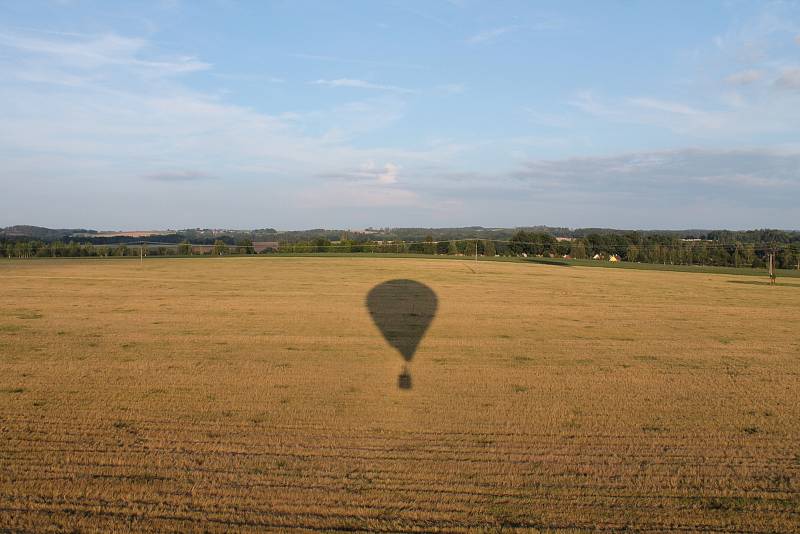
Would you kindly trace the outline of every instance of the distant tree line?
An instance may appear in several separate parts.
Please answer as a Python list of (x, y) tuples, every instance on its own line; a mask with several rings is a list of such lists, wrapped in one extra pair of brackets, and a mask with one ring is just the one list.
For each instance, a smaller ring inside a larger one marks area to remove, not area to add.
[(608, 259), (614, 256), (621, 261), (664, 264), (745, 267), (764, 268), (770, 252), (775, 254), (777, 268), (800, 269), (800, 241), (778, 240), (771, 234), (772, 240), (759, 242), (710, 240), (697, 238), (679, 238), (662, 234), (633, 232), (623, 233), (589, 234), (584, 237), (559, 241), (550, 234), (520, 231), (511, 238), (511, 248), (513, 253), (552, 257), (568, 257), (578, 259), (599, 258)]
[[(775, 254), (777, 268), (800, 269), (800, 239), (789, 232), (762, 230), (743, 232), (718, 232), (713, 240), (701, 238), (678, 238), (674, 234), (646, 232), (621, 232), (591, 233), (581, 237), (560, 239), (547, 232), (518, 230), (507, 239), (436, 239), (431, 233), (418, 241), (365, 239), (363, 234), (344, 233), (338, 236), (319, 236), (311, 239), (280, 242), (279, 253), (380, 253), (482, 256), (515, 256), (609, 260), (612, 256), (621, 261), (665, 264), (764, 268), (770, 252)], [(227, 237), (192, 244), (186, 239), (179, 243), (150, 243), (143, 245), (137, 243), (97, 244), (91, 242), (24, 240), (0, 240), (0, 255), (11, 258), (63, 257), (165, 256), (254, 254), (253, 241), (248, 237), (233, 238)], [(260, 253), (275, 253), (274, 249), (266, 249)]]
[(613, 256), (621, 261), (683, 265), (721, 266), (762, 268), (766, 266), (767, 254), (775, 252), (777, 268), (800, 269), (800, 241), (745, 242), (741, 241), (723, 242), (695, 238), (683, 239), (661, 234), (632, 232), (622, 233), (589, 234), (582, 238), (559, 239), (548, 233), (519, 230), (507, 240), (474, 239), (436, 240), (430, 235), (418, 242), (394, 241), (359, 241), (344, 239), (333, 241), (320, 237), (312, 240), (281, 244), (280, 253), (402, 253), (438, 255), (476, 255), (485, 256), (522, 256), (585, 259), (597, 257), (606, 261)]
[(48, 243), (39, 240), (23, 241), (0, 241), (0, 256), (9, 258), (78, 257), (89, 257), (160, 256), (219, 255), (242, 254), (254, 254), (253, 242), (248, 239), (241, 239), (232, 244), (222, 240), (216, 240), (211, 244), (191, 244), (185, 240), (177, 245), (173, 243), (166, 244), (152, 243), (145, 244), (128, 242), (109, 245), (72, 241), (67, 242), (55, 241)]

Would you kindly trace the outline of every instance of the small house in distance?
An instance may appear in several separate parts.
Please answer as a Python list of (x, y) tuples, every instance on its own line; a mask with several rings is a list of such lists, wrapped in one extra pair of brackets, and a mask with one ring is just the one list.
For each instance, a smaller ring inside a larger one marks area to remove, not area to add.
[(279, 248), (279, 242), (269, 241), (263, 242), (253, 242), (253, 249), (256, 254), (259, 254), (266, 251), (273, 252), (277, 252)]
[(213, 245), (191, 245), (191, 255), (198, 255), (211, 254), (213, 251)]

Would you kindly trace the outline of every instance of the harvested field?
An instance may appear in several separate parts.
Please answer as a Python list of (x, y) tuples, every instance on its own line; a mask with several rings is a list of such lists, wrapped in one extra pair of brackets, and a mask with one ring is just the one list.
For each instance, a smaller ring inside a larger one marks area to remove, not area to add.
[[(453, 531), (498, 529), (768, 532), (800, 530), (800, 283), (795, 278), (773, 288), (749, 277), (506, 263), (404, 259), (260, 257), (197, 259), (3, 261), (0, 272), (0, 531), (226, 531), (237, 530)], [(413, 389), (400, 390), (397, 381), (403, 360), (374, 328), (364, 297), (377, 283), (406, 278), (428, 285), (438, 297), (438, 312), (412, 363)]]

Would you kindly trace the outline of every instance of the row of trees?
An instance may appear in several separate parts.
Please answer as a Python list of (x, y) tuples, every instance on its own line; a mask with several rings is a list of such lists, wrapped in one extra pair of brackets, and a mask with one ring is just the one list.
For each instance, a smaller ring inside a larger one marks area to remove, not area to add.
[[(113, 245), (94, 245), (90, 243), (81, 243), (73, 241), (66, 243), (55, 241), (51, 243), (44, 243), (40, 241), (19, 241), (13, 242), (9, 241), (4, 243), (0, 250), (3, 256), (21, 258), (44, 257), (58, 257), (125, 256), (133, 254), (132, 249), (125, 244)], [(139, 255), (138, 247), (135, 254)]]
[(192, 245), (187, 241), (174, 245), (124, 243), (113, 245), (96, 245), (91, 243), (70, 241), (66, 243), (59, 241), (48, 243), (37, 241), (9, 241), (0, 244), (0, 256), (11, 258), (58, 257), (108, 257), (139, 256), (143, 254), (147, 256), (227, 255), (232, 254), (254, 254), (252, 241), (243, 238), (232, 245), (218, 239), (211, 245)]
[(590, 234), (583, 238), (560, 240), (550, 234), (534, 232), (519, 231), (509, 240), (468, 239), (464, 240), (436, 241), (429, 235), (423, 242), (408, 243), (403, 241), (385, 242), (358, 242), (346, 240), (332, 242), (323, 238), (307, 241), (281, 245), (280, 251), (291, 253), (408, 253), (473, 256), (476, 252), (482, 256), (514, 256), (565, 257), (579, 259), (589, 259), (598, 255), (605, 260), (613, 256), (623, 261), (683, 265), (700, 265), (762, 268), (766, 266), (767, 256), (772, 250), (776, 255), (776, 266), (787, 269), (800, 268), (800, 243), (722, 243), (704, 240), (687, 240), (658, 235), (643, 235), (632, 232), (628, 234)]
[[(403, 253), (437, 255), (476, 255), (487, 256), (517, 256), (564, 257), (579, 259), (593, 258), (597, 255), (604, 259), (614, 256), (623, 261), (648, 263), (727, 266), (764, 268), (770, 251), (775, 253), (777, 268), (800, 269), (800, 243), (723, 243), (705, 240), (686, 240), (663, 235), (631, 233), (623, 234), (593, 234), (569, 240), (559, 240), (549, 233), (518, 231), (508, 240), (469, 239), (437, 241), (430, 235), (422, 242), (389, 241), (358, 241), (347, 239), (334, 242), (322, 237), (307, 241), (280, 244), (280, 253)], [(0, 256), (22, 258), (41, 257), (138, 256), (143, 253), (148, 256), (167, 256), (251, 254), (255, 253), (251, 239), (241, 238), (233, 244), (219, 239), (211, 245), (195, 246), (186, 241), (176, 245), (152, 244), (144, 247), (139, 244), (98, 245), (76, 242), (8, 241), (0, 244)], [(276, 252), (270, 248), (263, 252)]]
[(704, 240), (689, 240), (660, 235), (644, 235), (633, 232), (625, 234), (590, 234), (583, 238), (560, 241), (548, 234), (519, 231), (511, 238), (511, 248), (515, 253), (541, 256), (558, 257), (566, 256), (577, 259), (593, 258), (597, 255), (605, 259), (615, 256), (622, 261), (684, 265), (704, 265), (764, 268), (769, 253), (775, 253), (777, 267), (787, 269), (800, 268), (800, 243), (746, 243), (738, 242), (726, 243)]

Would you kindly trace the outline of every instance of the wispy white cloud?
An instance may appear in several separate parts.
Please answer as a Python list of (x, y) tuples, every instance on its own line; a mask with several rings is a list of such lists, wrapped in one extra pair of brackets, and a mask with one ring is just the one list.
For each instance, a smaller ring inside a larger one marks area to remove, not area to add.
[(774, 82), (776, 87), (783, 89), (796, 90), (800, 90), (800, 68), (796, 67), (788, 67), (782, 70), (779, 76)]
[(726, 82), (732, 85), (747, 85), (758, 81), (763, 78), (764, 74), (761, 70), (752, 69), (741, 71), (731, 75), (726, 78)]
[(463, 94), (466, 90), (466, 85), (459, 83), (453, 83), (449, 84), (437, 85), (434, 89), (436, 91), (447, 94)]
[[(471, 171), (442, 173), (436, 182), (436, 194), (440, 199), (457, 198), (467, 210), (494, 208), (507, 211), (534, 209), (540, 220), (566, 220), (567, 224), (592, 226), (598, 223), (631, 227), (630, 218), (635, 217), (644, 228), (671, 227), (691, 228), (704, 227), (724, 227), (743, 228), (769, 224), (791, 228), (792, 213), (796, 213), (796, 197), (800, 192), (800, 149), (780, 151), (766, 148), (754, 148), (743, 150), (687, 149), (622, 153), (605, 156), (571, 157), (554, 159), (528, 158), (506, 172)], [(566, 219), (558, 219), (566, 211)]]
[(475, 33), (465, 40), (471, 44), (480, 44), (494, 41), (512, 33), (522, 31), (539, 32), (557, 30), (565, 26), (563, 18), (550, 17), (540, 17), (521, 23), (495, 27), (484, 29)]
[(382, 184), (392, 184), (397, 182), (400, 166), (390, 162), (386, 164), (383, 172), (378, 175), (378, 182)]
[(533, 123), (548, 127), (559, 128), (566, 128), (573, 125), (573, 121), (571, 120), (563, 114), (559, 114), (541, 111), (541, 110), (530, 107), (524, 107), (523, 110)]
[(604, 103), (601, 103), (595, 95), (593, 91), (589, 90), (579, 90), (568, 102), (568, 104), (592, 115), (599, 116), (610, 116), (617, 115), (616, 111)]
[(698, 95), (701, 106), (685, 102), (666, 100), (652, 96), (644, 96), (624, 99), (600, 98), (591, 91), (579, 91), (568, 103), (586, 114), (606, 123), (636, 124), (665, 129), (683, 135), (719, 142), (730, 141), (740, 144), (743, 139), (757, 140), (758, 136), (768, 133), (796, 132), (800, 119), (800, 95), (795, 89), (800, 88), (800, 71), (785, 68), (780, 77), (770, 84), (759, 85), (746, 95), (720, 87), (720, 92)]
[(344, 183), (325, 184), (321, 187), (300, 192), (297, 196), (300, 207), (308, 209), (355, 208), (370, 208), (374, 209), (391, 208), (417, 208), (430, 209), (434, 207), (433, 203), (424, 199), (420, 194), (407, 188), (393, 187), (374, 187)]
[(776, 48), (777, 43), (785, 44), (787, 39), (791, 39), (800, 29), (796, 20), (796, 5), (791, 2), (765, 2), (755, 16), (744, 20), (728, 29), (725, 33), (715, 36), (713, 40), (716, 49), (726, 57), (740, 64), (751, 64), (769, 61)]
[(193, 182), (214, 179), (215, 177), (205, 172), (194, 170), (174, 170), (172, 171), (167, 171), (152, 173), (144, 176), (145, 179), (165, 182)]
[(396, 9), (411, 14), (417, 17), (445, 28), (451, 29), (455, 26), (452, 22), (441, 17), (435, 16), (424, 10), (412, 8), (409, 2), (395, 2), (391, 5)]
[(24, 35), (0, 33), (0, 45), (40, 57), (44, 56), (55, 59), (63, 66), (86, 70), (90, 70), (111, 66), (117, 66), (152, 71), (161, 74), (180, 74), (208, 69), (212, 66), (191, 56), (143, 58), (142, 55), (148, 45), (146, 40), (139, 38), (130, 38), (114, 34), (94, 35), (64, 34), (58, 39), (48, 39), (33, 35)]
[(414, 93), (417, 91), (401, 87), (391, 85), (377, 84), (363, 80), (346, 78), (340, 78), (338, 79), (321, 79), (311, 82), (316, 85), (320, 85), (337, 88), (341, 87), (374, 90), (389, 91), (399, 93)]
[(503, 27), (499, 27), (482, 30), (476, 33), (467, 39), (468, 43), (477, 44), (493, 41), (506, 34), (516, 31), (519, 27), (517, 26), (505, 26)]
[(291, 53), (289, 57), (314, 61), (330, 62), (335, 63), (353, 64), (377, 67), (391, 67), (413, 69), (422, 69), (427, 68), (422, 65), (417, 64), (391, 61), (381, 59), (381, 60), (357, 58), (352, 58), (319, 54), (297, 53)]
[(279, 84), (286, 82), (286, 79), (281, 77), (268, 75), (257, 74), (247, 73), (249, 74), (235, 73), (224, 73), (214, 72), (212, 75), (217, 78), (224, 80), (252, 82), (262, 82)]
[(736, 91), (725, 91), (720, 96), (720, 101), (726, 106), (731, 108), (744, 109), (747, 107), (748, 103), (746, 99), (740, 92)]
[(322, 178), (331, 178), (338, 181), (357, 182), (366, 185), (389, 185), (397, 183), (401, 166), (391, 162), (387, 162), (382, 166), (378, 166), (372, 161), (368, 161), (363, 163), (354, 169), (340, 171), (332, 173), (324, 173), (319, 176)]
[(660, 111), (685, 115), (699, 115), (701, 112), (687, 105), (681, 103), (661, 100), (653, 98), (640, 97), (630, 99), (630, 103), (637, 107), (651, 109), (658, 111)]
[(644, 201), (650, 197), (671, 198), (677, 203), (693, 197), (735, 198), (738, 202), (758, 202), (769, 198), (786, 205), (786, 200), (774, 200), (800, 192), (800, 178), (796, 171), (800, 165), (800, 152), (781, 152), (768, 149), (722, 150), (685, 149), (669, 151), (632, 153), (612, 156), (573, 158), (554, 160), (529, 160), (522, 168), (509, 174), (515, 179), (554, 195), (569, 194), (573, 192), (607, 194), (621, 193)]

